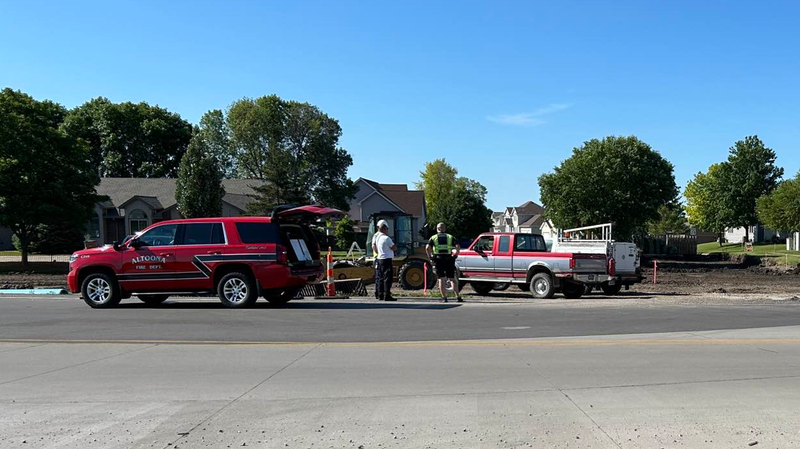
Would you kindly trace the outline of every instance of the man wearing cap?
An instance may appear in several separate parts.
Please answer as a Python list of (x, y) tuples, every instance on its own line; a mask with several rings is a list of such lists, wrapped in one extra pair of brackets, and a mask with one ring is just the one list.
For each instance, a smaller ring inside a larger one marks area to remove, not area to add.
[(391, 294), (391, 287), (393, 279), (393, 265), (392, 260), (396, 250), (396, 246), (388, 234), (389, 229), (386, 220), (380, 220), (377, 225), (379, 232), (376, 236), (372, 245), (373, 251), (376, 256), (378, 275), (376, 279), (376, 290), (379, 300), (390, 301), (395, 301)]
[(426, 251), (429, 257), (434, 263), (435, 270), (436, 274), (439, 279), (439, 287), (442, 298), (442, 302), (447, 302), (445, 284), (448, 279), (452, 280), (456, 297), (458, 302), (463, 302), (460, 293), (457, 276), (455, 274), (455, 260), (458, 256), (460, 252), (460, 245), (456, 242), (452, 235), (446, 233), (444, 223), (437, 223), (437, 234), (431, 237), (426, 247)]

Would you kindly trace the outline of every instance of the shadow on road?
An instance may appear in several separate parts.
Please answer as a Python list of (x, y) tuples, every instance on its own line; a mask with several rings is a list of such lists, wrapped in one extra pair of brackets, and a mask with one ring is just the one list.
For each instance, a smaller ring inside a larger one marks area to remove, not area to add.
[[(301, 300), (290, 302), (286, 304), (274, 304), (264, 301), (259, 301), (246, 310), (263, 309), (331, 310), (390, 309), (413, 309), (436, 310), (445, 310), (459, 307), (463, 304), (444, 304), (440, 303), (432, 304), (408, 303), (399, 302), (393, 303), (372, 303), (322, 302), (310, 300), (306, 301)], [(153, 306), (138, 302), (121, 303), (117, 308), (140, 309), (228, 309), (221, 302), (178, 302), (169, 301)]]

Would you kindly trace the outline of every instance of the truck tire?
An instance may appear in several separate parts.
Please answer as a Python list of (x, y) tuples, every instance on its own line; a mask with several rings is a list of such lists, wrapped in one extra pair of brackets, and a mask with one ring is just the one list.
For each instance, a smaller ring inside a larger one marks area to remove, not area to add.
[(472, 289), (478, 294), (482, 296), (488, 295), (493, 289), (494, 284), (487, 282), (471, 282)]
[(416, 259), (407, 262), (401, 267), (398, 273), (398, 281), (402, 288), (406, 290), (419, 290), (423, 289), (425, 277), (425, 270), (427, 270), (427, 288), (432, 289), (436, 284), (436, 278), (431, 264), (425, 264), (420, 260)]
[(81, 292), (83, 300), (92, 308), (110, 308), (118, 305), (122, 299), (119, 284), (112, 276), (104, 273), (90, 273), (83, 281), (81, 287)]
[(613, 285), (611, 285), (607, 282), (602, 282), (601, 287), (602, 291), (607, 295), (615, 295), (619, 293), (622, 287), (621, 283), (618, 282)]
[(264, 295), (264, 297), (269, 303), (277, 305), (282, 305), (287, 303), (293, 299), (298, 292), (299, 292), (300, 288), (286, 288), (288, 289), (276, 290)]
[(585, 288), (584, 284), (578, 282), (564, 281), (562, 284), (561, 291), (565, 298), (572, 299), (578, 299), (583, 295)]
[(493, 290), (498, 291), (504, 291), (508, 289), (511, 285), (510, 283), (497, 283), (493, 284)]
[(137, 295), (138, 299), (144, 303), (148, 305), (153, 306), (158, 305), (164, 302), (170, 295), (147, 294), (149, 295)]
[(537, 273), (532, 278), (530, 284), (530, 291), (535, 298), (548, 299), (552, 298), (554, 296), (555, 290), (552, 279), (548, 273)]
[(218, 295), (224, 306), (231, 308), (242, 308), (252, 306), (258, 298), (255, 283), (246, 273), (235, 271), (224, 275), (220, 280), (217, 286)]

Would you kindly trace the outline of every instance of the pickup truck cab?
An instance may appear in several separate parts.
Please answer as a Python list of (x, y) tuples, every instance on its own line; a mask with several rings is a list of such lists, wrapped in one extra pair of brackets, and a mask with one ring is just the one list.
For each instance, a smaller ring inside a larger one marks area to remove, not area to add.
[(236, 308), (250, 306), (261, 296), (273, 303), (284, 303), (292, 299), (303, 285), (320, 281), (324, 272), (318, 243), (309, 225), (313, 221), (342, 215), (341, 211), (318, 206), (278, 207), (271, 217), (233, 217), (172, 220), (155, 223), (123, 243), (78, 251), (71, 256), (67, 281), (71, 292), (80, 292), (85, 302), (93, 308), (112, 307), (135, 294), (146, 304), (160, 304), (170, 295), (214, 292), (225, 306)]
[(468, 282), (477, 293), (486, 294), (497, 284), (516, 284), (525, 290), (529, 290), (536, 298), (552, 298), (557, 291), (569, 298), (578, 298), (585, 292), (585, 284), (607, 281), (612, 277), (608, 275), (609, 261), (606, 255), (598, 254), (576, 254), (565, 252), (549, 252), (542, 235), (518, 233), (484, 233), (475, 239), (468, 249), (461, 252), (456, 262), (459, 280), (463, 284)]

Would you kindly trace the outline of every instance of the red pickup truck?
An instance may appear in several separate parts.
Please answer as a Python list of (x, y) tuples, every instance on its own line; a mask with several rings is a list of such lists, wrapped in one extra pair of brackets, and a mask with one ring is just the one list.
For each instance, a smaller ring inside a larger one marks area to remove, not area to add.
[(294, 207), (278, 207), (270, 217), (234, 217), (172, 220), (155, 223), (124, 243), (79, 251), (71, 256), (67, 281), (71, 292), (80, 292), (85, 302), (93, 308), (112, 307), (135, 294), (146, 304), (159, 304), (171, 295), (214, 291), (225, 306), (236, 308), (250, 306), (261, 296), (271, 302), (286, 303), (306, 284), (320, 281), (324, 272), (320, 259), (320, 248), (308, 223), (344, 214), (340, 211), (319, 206)]
[(552, 298), (556, 292), (561, 292), (566, 298), (578, 298), (585, 292), (585, 283), (594, 283), (607, 281), (613, 277), (613, 273), (609, 274), (609, 269), (614, 270), (606, 255), (598, 254), (553, 253), (548, 251), (542, 235), (517, 233), (483, 233), (467, 249), (461, 252), (456, 262), (460, 284), (469, 283), (478, 294), (486, 294), (492, 290), (496, 284), (516, 284), (525, 290), (529, 290), (536, 298)]

